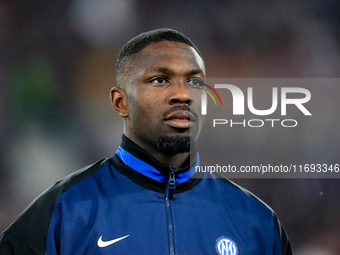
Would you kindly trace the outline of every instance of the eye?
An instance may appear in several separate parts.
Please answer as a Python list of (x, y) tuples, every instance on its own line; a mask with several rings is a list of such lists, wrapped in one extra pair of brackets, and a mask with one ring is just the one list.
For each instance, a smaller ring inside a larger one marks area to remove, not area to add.
[(149, 83), (153, 84), (151, 85), (156, 85), (168, 83), (168, 80), (166, 78), (162, 77), (158, 77), (154, 78), (150, 80), (149, 79)]
[(195, 87), (204, 88), (205, 85), (203, 81), (199, 78), (190, 78), (188, 81), (188, 85), (194, 86)]

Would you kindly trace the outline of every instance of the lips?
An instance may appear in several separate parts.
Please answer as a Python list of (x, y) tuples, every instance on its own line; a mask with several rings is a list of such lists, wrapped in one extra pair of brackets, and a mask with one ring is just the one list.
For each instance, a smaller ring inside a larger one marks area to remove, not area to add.
[(164, 118), (165, 123), (170, 126), (177, 128), (190, 128), (194, 123), (194, 122), (196, 119), (194, 115), (188, 111), (187, 111), (179, 110), (181, 111), (176, 111), (169, 114)]

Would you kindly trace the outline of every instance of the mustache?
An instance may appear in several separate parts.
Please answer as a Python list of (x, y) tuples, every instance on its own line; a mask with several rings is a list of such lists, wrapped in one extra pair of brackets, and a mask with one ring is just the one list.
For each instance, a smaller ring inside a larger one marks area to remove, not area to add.
[(182, 105), (177, 105), (172, 108), (164, 113), (163, 116), (163, 118), (165, 118), (170, 114), (177, 111), (187, 111), (191, 113), (197, 121), (198, 117), (199, 118), (197, 114), (193, 111), (185, 104), (180, 104)]

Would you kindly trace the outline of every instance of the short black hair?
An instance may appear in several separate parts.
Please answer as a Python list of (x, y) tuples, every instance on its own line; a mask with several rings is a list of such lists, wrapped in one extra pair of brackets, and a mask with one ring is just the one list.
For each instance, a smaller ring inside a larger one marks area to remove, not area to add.
[(194, 48), (197, 53), (203, 58), (200, 52), (194, 43), (190, 39), (180, 32), (173, 29), (165, 28), (157, 29), (142, 33), (128, 41), (123, 47), (118, 55), (118, 59), (116, 65), (116, 77), (125, 65), (128, 58), (133, 55), (137, 53), (152, 43), (155, 43), (163, 41), (167, 41), (184, 43)]

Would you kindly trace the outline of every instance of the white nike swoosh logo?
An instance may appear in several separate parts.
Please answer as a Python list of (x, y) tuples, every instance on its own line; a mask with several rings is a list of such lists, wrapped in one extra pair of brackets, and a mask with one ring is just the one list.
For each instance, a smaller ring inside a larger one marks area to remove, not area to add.
[(115, 239), (108, 241), (104, 241), (102, 240), (102, 236), (100, 236), (100, 238), (98, 240), (97, 245), (100, 247), (106, 247), (119, 241), (129, 236), (130, 235), (128, 235)]

